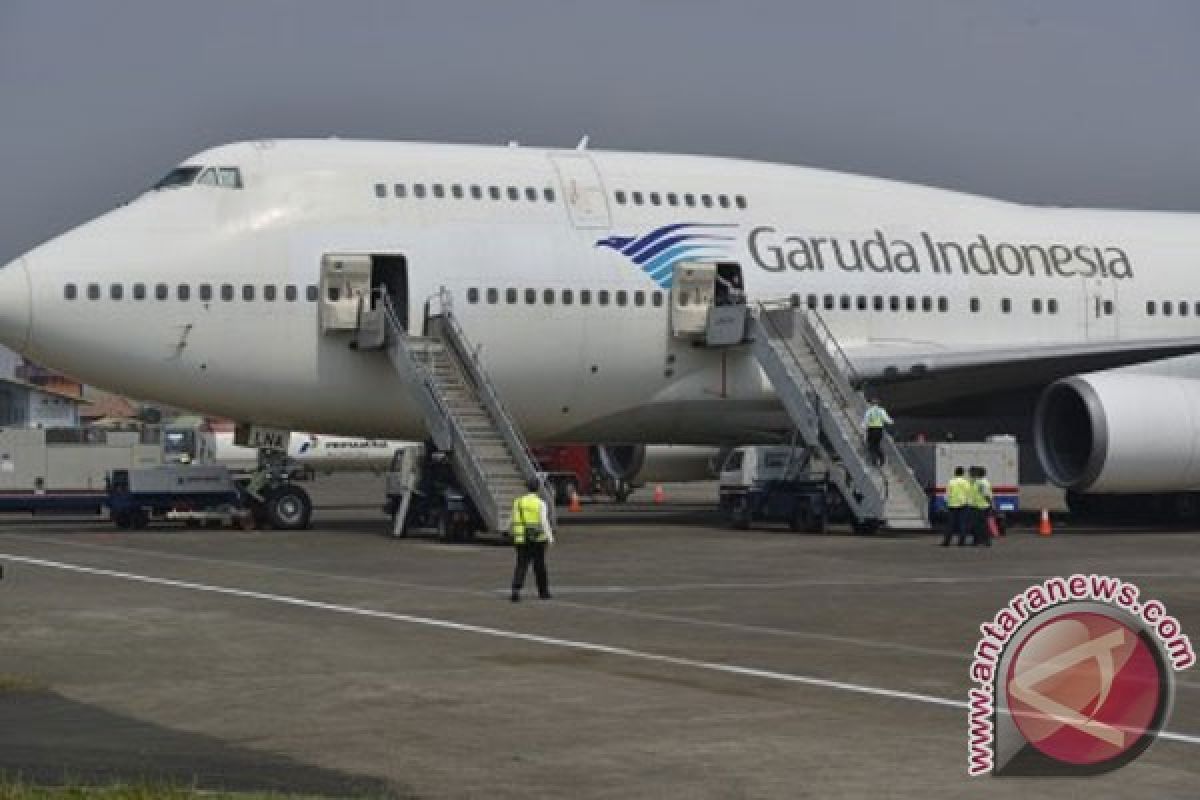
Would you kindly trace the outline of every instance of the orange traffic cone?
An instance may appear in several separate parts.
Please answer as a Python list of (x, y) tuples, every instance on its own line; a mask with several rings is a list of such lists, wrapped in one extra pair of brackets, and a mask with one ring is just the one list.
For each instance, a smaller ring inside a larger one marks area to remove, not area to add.
[(1042, 508), (1039, 524), (1037, 530), (1038, 535), (1048, 537), (1052, 535), (1052, 529), (1050, 517), (1048, 510), (1044, 508)]
[(656, 504), (662, 504), (665, 500), (665, 493), (661, 484), (657, 484), (654, 490), (653, 501)]
[(569, 495), (568, 512), (580, 512), (582, 509), (580, 499), (578, 494), (574, 487), (572, 486), (569, 491)]

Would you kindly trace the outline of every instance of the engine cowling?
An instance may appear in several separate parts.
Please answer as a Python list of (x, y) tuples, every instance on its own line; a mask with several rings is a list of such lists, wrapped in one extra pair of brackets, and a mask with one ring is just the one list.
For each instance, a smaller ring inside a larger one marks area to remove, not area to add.
[(1132, 373), (1102, 372), (1073, 376), (1054, 383), (1043, 392), (1034, 415), (1034, 437), (1039, 460), (1052, 482), (1076, 492), (1123, 493), (1190, 491), (1200, 488), (1200, 380)]
[(718, 447), (674, 445), (598, 445), (597, 450), (599, 462), (609, 477), (634, 485), (650, 483), (677, 482), (705, 480), (715, 477), (721, 451)]

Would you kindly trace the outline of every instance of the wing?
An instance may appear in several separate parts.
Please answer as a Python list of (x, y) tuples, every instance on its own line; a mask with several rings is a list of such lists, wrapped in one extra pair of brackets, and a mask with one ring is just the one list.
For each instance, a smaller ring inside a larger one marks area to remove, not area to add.
[(885, 392), (890, 406), (910, 411), (920, 409), (935, 412), (938, 407), (953, 404), (961, 409), (961, 401), (971, 397), (1008, 398), (1034, 396), (1050, 383), (1072, 374), (1110, 369), (1200, 353), (1200, 337), (1030, 345), (1018, 347), (949, 348), (931, 343), (906, 342), (858, 344), (844, 348), (861, 380)]

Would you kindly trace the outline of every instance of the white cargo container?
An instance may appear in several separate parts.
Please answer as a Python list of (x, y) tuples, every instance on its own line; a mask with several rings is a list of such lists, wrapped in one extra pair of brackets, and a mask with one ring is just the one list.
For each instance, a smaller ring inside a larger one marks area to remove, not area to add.
[(919, 482), (930, 496), (932, 512), (945, 512), (945, 486), (958, 466), (968, 469), (973, 466), (983, 467), (992, 486), (995, 508), (1000, 511), (1014, 512), (1019, 509), (1018, 445), (1014, 436), (998, 435), (981, 442), (918, 442), (897, 444)]
[(162, 449), (158, 429), (115, 431), (85, 428), (63, 428), (59, 429), (0, 429), (0, 511), (99, 511), (106, 499), (106, 476), (115, 469), (134, 469), (162, 464)]

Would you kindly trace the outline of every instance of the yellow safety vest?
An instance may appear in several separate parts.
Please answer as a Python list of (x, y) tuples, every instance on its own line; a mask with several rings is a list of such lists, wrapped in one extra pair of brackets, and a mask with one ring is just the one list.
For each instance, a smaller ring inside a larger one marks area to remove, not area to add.
[(882, 428), (885, 424), (887, 417), (886, 411), (880, 407), (876, 406), (871, 406), (866, 413), (866, 427), (871, 428)]
[(975, 508), (982, 509), (987, 509), (991, 507), (992, 503), (992, 492), (990, 482), (985, 478), (979, 478), (974, 481), (972, 485), (972, 504)]
[(536, 493), (531, 492), (514, 499), (512, 511), (511, 532), (514, 543), (521, 544), (525, 542), (527, 528), (535, 532), (534, 541), (547, 541), (547, 532), (541, 529), (541, 518), (543, 499)]
[(946, 488), (946, 503), (948, 508), (962, 508), (968, 505), (968, 501), (972, 488), (970, 483), (965, 477), (959, 476), (954, 476), (948, 482)]

